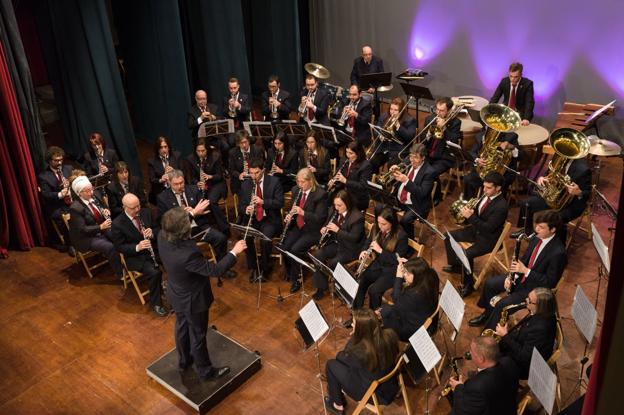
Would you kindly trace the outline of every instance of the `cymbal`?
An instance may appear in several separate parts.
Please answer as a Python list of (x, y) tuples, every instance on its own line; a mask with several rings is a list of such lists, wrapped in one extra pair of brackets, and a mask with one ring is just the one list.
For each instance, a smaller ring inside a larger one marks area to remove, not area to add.
[(615, 156), (620, 155), (621, 151), (621, 147), (617, 144), (613, 142), (607, 140), (596, 138), (598, 139), (591, 140), (591, 143), (589, 151), (590, 154), (600, 156)]
[(305, 68), (306, 72), (320, 79), (326, 79), (330, 77), (330, 73), (328, 69), (327, 69), (321, 65), (316, 63), (309, 62), (304, 65), (304, 70)]
[(378, 87), (377, 90), (379, 92), (384, 92), (391, 91), (393, 89), (393, 85), (391, 83), (390, 85), (386, 85)]

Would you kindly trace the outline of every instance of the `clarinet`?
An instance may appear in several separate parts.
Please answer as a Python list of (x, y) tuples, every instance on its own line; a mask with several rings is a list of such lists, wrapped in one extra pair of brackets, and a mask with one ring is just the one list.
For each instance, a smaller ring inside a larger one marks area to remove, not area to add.
[(251, 225), (254, 215), (255, 202), (254, 199), (256, 191), (256, 187), (257, 185), (255, 181), (253, 181), (252, 184), (252, 188), (250, 198), (250, 204), (247, 206), (252, 208), (252, 211), (250, 212), (246, 230), (243, 239), (246, 239), (248, 231)]
[(335, 176), (328, 182), (327, 187), (327, 191), (330, 191), (333, 187), (335, 184), (338, 174), (342, 173), (342, 171), (346, 165), (349, 161), (350, 160), (346, 159), (345, 160), (341, 166), (338, 170)]
[[(206, 158), (202, 158), (204, 159), (201, 159), (198, 166), (199, 168), (199, 178), (201, 182), (202, 175), (206, 175), (205, 171), (204, 170), (206, 166)], [(207, 198), (207, 192), (208, 184), (206, 179), (204, 179), (203, 182), (204, 183), (202, 191), (202, 199), (206, 200)]]
[(285, 220), (284, 228), (279, 241), (277, 245), (282, 245), (293, 218), (295, 216), (293, 212), (295, 207), (297, 206), (300, 200), (303, 193), (303, 190), (299, 188), (299, 191), (293, 203), (291, 210), (288, 214)]
[[(159, 267), (153, 247), (151, 245), (148, 249), (149, 252), (154, 265), (157, 269)], [(149, 240), (149, 238), (145, 237), (145, 231), (146, 227), (143, 221), (140, 216), (140, 214), (137, 214), (136, 218), (137, 217), (139, 221), (139, 223), (143, 231), (143, 234), (144, 238)]]
[[(360, 275), (371, 265), (368, 261), (373, 253), (373, 249), (372, 245), (374, 241), (378, 242), (377, 240), (381, 232), (378, 232), (372, 240), (372, 241), (365, 253), (364, 257), (359, 262), (358, 267), (354, 275), (355, 280), (359, 280)], [(371, 232), (372, 235), (372, 229)]]
[[(329, 241), (330, 237), (331, 236), (329, 231), (327, 230), (322, 234), (318, 244), (319, 248), (323, 248)], [(327, 224), (334, 222), (337, 218), (339, 213), (336, 210), (330, 219)]]
[[(531, 240), (535, 236), (535, 232), (528, 236), (523, 232), (516, 240), (514, 248), (514, 254), (513, 252), (512, 262), (517, 260), (519, 256), (521, 244), (522, 240), (526, 239), (527, 240)], [(516, 286), (517, 279), (519, 278), (521, 274), (509, 272), (507, 278), (511, 278), (511, 284), (509, 290), (507, 290), (507, 293), (510, 294), (513, 292)]]
[[(62, 170), (62, 166), (57, 169), (57, 174), (61, 177), (62, 181), (61, 185), (63, 189), (69, 189), (70, 185), (69, 186), (69, 182), (64, 176)], [(68, 191), (68, 195), (63, 198), (64, 202), (68, 205), (72, 203), (72, 198), (71, 191)]]

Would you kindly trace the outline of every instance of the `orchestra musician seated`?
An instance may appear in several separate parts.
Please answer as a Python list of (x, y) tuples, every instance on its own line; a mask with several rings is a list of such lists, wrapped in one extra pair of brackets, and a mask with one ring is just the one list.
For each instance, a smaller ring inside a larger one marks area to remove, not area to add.
[(371, 157), (370, 161), (375, 172), (379, 172), (380, 167), (387, 163), (391, 165), (400, 163), (398, 154), (403, 148), (409, 144), (416, 134), (417, 128), (416, 119), (410, 116), (405, 108), (406, 103), (402, 98), (396, 97), (391, 101), (388, 112), (381, 115), (377, 124), (379, 126), (390, 132), (400, 143), (390, 140), (383, 140), (376, 149), (374, 156)]
[(149, 200), (153, 205), (157, 205), (157, 196), (169, 186), (168, 179), (169, 173), (175, 169), (180, 169), (181, 157), (179, 152), (173, 149), (168, 138), (164, 136), (159, 136), (154, 143), (154, 156), (147, 160), (148, 166), (148, 173), (149, 181), (151, 186), (149, 194)]
[(229, 150), (229, 157), (228, 168), (230, 180), (230, 189), (232, 193), (241, 197), (240, 192), (241, 184), (244, 180), (249, 179), (249, 162), (253, 159), (264, 159), (264, 152), (254, 145), (251, 144), (249, 133), (245, 130), (240, 130), (235, 133), (236, 147)]
[(143, 185), (140, 178), (130, 174), (128, 166), (125, 162), (120, 161), (115, 164), (111, 182), (106, 186), (105, 190), (108, 197), (108, 202), (111, 212), (111, 216), (114, 220), (123, 210), (123, 206), (122, 199), (126, 194), (131, 193), (139, 198), (141, 205), (145, 206), (147, 202)]
[(91, 134), (89, 138), (90, 144), (89, 151), (84, 154), (81, 164), (89, 177), (99, 175), (112, 174), (115, 163), (120, 160), (117, 154), (113, 149), (106, 148), (106, 143), (104, 137), (99, 133), (96, 132)]
[(346, 158), (342, 160), (335, 176), (328, 182), (328, 190), (330, 192), (330, 199), (332, 199), (332, 194), (339, 190), (346, 189), (359, 210), (364, 211), (368, 208), (370, 198), (367, 183), (372, 177), (372, 169), (370, 164), (365, 155), (363, 147), (356, 142), (350, 142), (345, 149)]
[(297, 153), (290, 145), (288, 137), (284, 131), (279, 131), (273, 140), (273, 147), (268, 150), (266, 159), (265, 168), (269, 175), (278, 178), (283, 189), (290, 189), (294, 184), (294, 178), (298, 170), (298, 160)]
[(489, 102), (492, 103), (498, 103), (501, 97), (503, 97), (503, 104), (509, 107), (518, 113), (521, 119), (521, 125), (525, 126), (530, 124), (533, 117), (534, 103), (535, 105), (533, 82), (529, 79), (522, 76), (523, 72), (523, 65), (517, 61), (510, 64), (507, 77), (502, 78)]
[(329, 118), (327, 112), (330, 102), (330, 96), (326, 90), (318, 88), (318, 80), (312, 74), (307, 74), (305, 77), (305, 83), (304, 88), (300, 94), (300, 102), (298, 110), (301, 123), (308, 123), (306, 124), (317, 123), (325, 125), (330, 125)]
[(211, 121), (215, 121), (217, 118), (218, 109), (216, 104), (210, 103), (209, 104), (206, 91), (202, 90), (197, 90), (194, 95), (195, 103), (187, 112), (187, 125), (191, 135), (193, 142), (198, 139), (198, 130), (200, 125), (205, 122)]
[(368, 147), (371, 143), (371, 133), (369, 125), (372, 120), (372, 108), (369, 99), (362, 97), (360, 92), (360, 88), (356, 85), (350, 85), (348, 93), (348, 100), (341, 110), (342, 115), (339, 124), (343, 123), (345, 133), (350, 136), (362, 147)]
[(282, 88), (281, 89), (279, 77), (276, 75), (270, 75), (267, 82), (268, 90), (262, 93), (262, 113), (265, 121), (277, 121), (288, 120), (291, 112), (290, 93)]
[(434, 175), (436, 179), (443, 173), (449, 170), (455, 163), (455, 159), (445, 142), (449, 141), (458, 145), (461, 134), (461, 121), (456, 117), (450, 118), (450, 112), (454, 105), (452, 100), (448, 96), (435, 100), (436, 114), (429, 115), (425, 120), (425, 126), (435, 120), (427, 132), (425, 137), (427, 150), (428, 160), (434, 171)]
[(216, 148), (208, 145), (204, 138), (199, 138), (194, 146), (194, 153), (188, 156), (182, 163), (186, 182), (192, 185), (196, 185), (200, 191), (203, 199), (210, 200), (213, 210), (221, 210), (218, 203), (221, 198), (225, 199), (227, 196), (227, 187), (223, 175), (223, 165), (220, 153)]
[(317, 134), (314, 130), (309, 130), (306, 134), (305, 145), (299, 153), (299, 168), (308, 168), (314, 175), (318, 183), (325, 185), (328, 183), (331, 168), (330, 165), (330, 156), (328, 151), (318, 139)]

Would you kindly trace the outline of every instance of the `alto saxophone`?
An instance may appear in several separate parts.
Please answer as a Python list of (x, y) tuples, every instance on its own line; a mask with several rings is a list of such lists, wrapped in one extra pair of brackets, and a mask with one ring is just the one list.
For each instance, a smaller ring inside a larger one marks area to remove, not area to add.
[[(506, 325), (508, 320), (508, 316), (511, 311), (515, 312), (521, 309), (526, 308), (526, 302), (522, 302), (517, 304), (511, 304), (506, 306), (502, 309), (498, 324), (502, 326)], [(498, 343), (503, 338), (497, 334), (496, 334), (495, 330), (491, 329), (484, 329), (480, 336), (487, 337), (493, 337)]]

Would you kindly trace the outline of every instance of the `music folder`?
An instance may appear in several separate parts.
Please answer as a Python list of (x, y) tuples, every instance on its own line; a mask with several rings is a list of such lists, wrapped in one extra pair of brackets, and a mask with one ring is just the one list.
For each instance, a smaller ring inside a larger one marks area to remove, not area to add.
[(379, 72), (377, 73), (362, 74), (360, 78), (360, 88), (365, 91), (370, 88), (377, 88), (381, 86), (390, 85), (392, 80), (392, 72)]
[(303, 339), (306, 349), (310, 348), (316, 342), (321, 339), (322, 336), (329, 331), (329, 326), (322, 312), (314, 300), (310, 300), (298, 313), (299, 317), (295, 322), (295, 327)]

